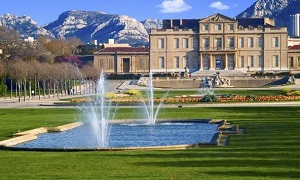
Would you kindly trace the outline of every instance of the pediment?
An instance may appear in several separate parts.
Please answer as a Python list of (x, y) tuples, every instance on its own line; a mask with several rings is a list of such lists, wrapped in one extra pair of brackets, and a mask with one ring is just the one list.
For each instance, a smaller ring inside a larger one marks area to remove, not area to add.
[(201, 22), (231, 22), (236, 20), (231, 18), (230, 18), (221, 14), (215, 14), (213, 15), (202, 19)]

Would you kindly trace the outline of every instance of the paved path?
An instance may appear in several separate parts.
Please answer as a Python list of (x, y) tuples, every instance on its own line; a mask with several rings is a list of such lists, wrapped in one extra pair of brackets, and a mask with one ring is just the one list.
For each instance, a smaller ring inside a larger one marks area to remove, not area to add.
[[(5, 99), (4, 98), (0, 98), (0, 108), (50, 108), (48, 107), (57, 108), (61, 108), (59, 107), (68, 108), (74, 108), (77, 106), (54, 106), (53, 107), (54, 103), (61, 102), (59, 98), (44, 99), (43, 97), (39, 100), (36, 96), (34, 99), (28, 100), (24, 103), (22, 98), (21, 102), (18, 102), (18, 98), (14, 98), (10, 99), (9, 97)], [(240, 107), (255, 106), (300, 106), (300, 102), (274, 102), (270, 103), (236, 103), (216, 104), (218, 103), (210, 104), (185, 105), (182, 106), (185, 107), (221, 107), (226, 106), (235, 107), (242, 106)], [(133, 89), (145, 90), (146, 88), (147, 87), (138, 86), (133, 83), (130, 82), (132, 81), (108, 81), (108, 83), (107, 90), (115, 92), (120, 90)], [(221, 88), (223, 89), (234, 90), (234, 89), (238, 90), (243, 89), (257, 89), (261, 90), (266, 89), (266, 90), (275, 89), (287, 89), (285, 88), (294, 89), (300, 89), (300, 79), (296, 79), (296, 84), (294, 85), (265, 88)], [(181, 104), (177, 104), (173, 105), (164, 105), (164, 107), (179, 107), (177, 106)], [(63, 98), (75, 97), (77, 96), (65, 96), (60, 98), (64, 99)]]

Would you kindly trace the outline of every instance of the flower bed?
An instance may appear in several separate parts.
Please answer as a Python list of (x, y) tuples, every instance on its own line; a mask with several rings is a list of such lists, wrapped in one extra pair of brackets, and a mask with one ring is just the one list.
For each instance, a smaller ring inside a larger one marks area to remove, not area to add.
[[(270, 96), (255, 96), (251, 95), (245, 96), (238, 95), (230, 96), (217, 96), (211, 95), (215, 98), (214, 101), (206, 101), (205, 96), (203, 97), (199, 97), (185, 96), (177, 97), (159, 98), (155, 98), (154, 101), (155, 103), (159, 103), (161, 102), (169, 104), (174, 103), (174, 104), (179, 103), (190, 103), (211, 102), (229, 103), (234, 102), (268, 102), (289, 101), (300, 101), (300, 96), (291, 95), (291, 96), (282, 95)], [(106, 101), (112, 103), (139, 103), (148, 102), (149, 100), (150, 99), (134, 96), (130, 96), (126, 97), (118, 97), (106, 98)], [(92, 99), (84, 98), (73, 98), (70, 102), (81, 103), (92, 102), (93, 100)]]

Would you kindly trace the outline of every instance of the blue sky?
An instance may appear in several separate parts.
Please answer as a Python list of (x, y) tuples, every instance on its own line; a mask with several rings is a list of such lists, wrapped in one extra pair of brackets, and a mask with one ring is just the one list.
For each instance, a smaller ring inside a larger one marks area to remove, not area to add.
[(7, 13), (14, 14), (18, 16), (28, 15), (41, 26), (57, 19), (60, 14), (66, 11), (71, 10), (101, 11), (110, 14), (121, 14), (130, 16), (140, 21), (144, 20), (148, 18), (163, 19), (194, 18), (202, 18), (216, 13), (220, 13), (230, 17), (234, 17), (254, 3), (257, 0), (25, 0), (1, 0), (0, 9), (0, 16)]

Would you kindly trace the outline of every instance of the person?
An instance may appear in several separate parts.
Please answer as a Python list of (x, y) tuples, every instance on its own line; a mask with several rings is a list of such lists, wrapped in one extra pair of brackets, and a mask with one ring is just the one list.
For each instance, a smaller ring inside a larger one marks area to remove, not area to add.
[(33, 96), (35, 96), (35, 91), (33, 89), (31, 92), (32, 97)]

